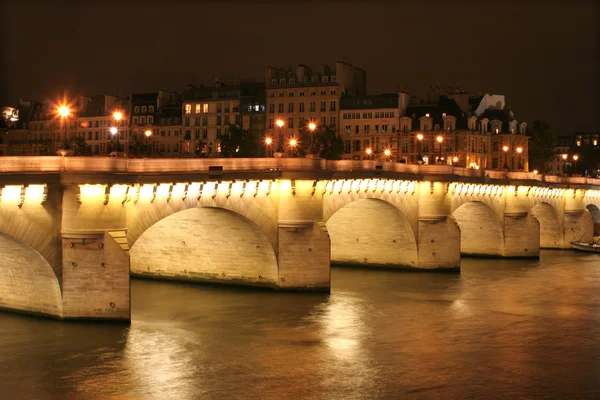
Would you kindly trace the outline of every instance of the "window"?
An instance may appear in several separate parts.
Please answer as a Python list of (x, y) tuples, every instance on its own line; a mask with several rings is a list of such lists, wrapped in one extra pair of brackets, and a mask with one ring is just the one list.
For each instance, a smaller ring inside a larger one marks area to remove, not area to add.
[(147, 118), (147, 122), (150, 124), (154, 123), (153, 122), (153, 118), (152, 116), (148, 116)]
[(225, 123), (226, 125), (230, 124), (230, 115), (226, 115), (225, 118)]
[(228, 103), (226, 103), (225, 106), (224, 111), (225, 113), (229, 113), (230, 111), (230, 107)]
[(299, 92), (299, 96), (303, 97), (304, 96), (304, 92)]
[(200, 113), (201, 111), (201, 106), (200, 104), (196, 104), (195, 107), (195, 113)]
[(290, 97), (294, 97), (294, 92), (289, 92), (288, 96)]
[(222, 131), (220, 127), (218, 128), (217, 128), (216, 132), (217, 138), (220, 138), (222, 134)]
[(200, 129), (195, 129), (195, 139), (199, 139), (200, 137)]
[(200, 124), (200, 117), (196, 117), (195, 116), (194, 125), (199, 126)]
[(311, 79), (313, 83), (318, 83), (318, 76), (313, 76), (312, 79)]
[(347, 153), (351, 153), (351, 142), (350, 140), (346, 140), (345, 142), (344, 140), (344, 152)]
[(152, 112), (150, 113), (154, 112), (154, 106), (149, 106), (149, 112)]
[(206, 103), (205, 102), (202, 106), (203, 113), (208, 113), (209, 111), (209, 105)]
[(275, 108), (275, 105), (273, 104), (269, 104), (269, 113), (274, 113), (275, 111), (274, 112)]
[(241, 114), (240, 116), (239, 114), (235, 116), (235, 121), (236, 125), (240, 126), (242, 125), (241, 120)]
[(387, 124), (382, 124), (381, 128), (381, 132), (384, 133), (386, 133), (388, 129), (387, 128)]
[(311, 91), (311, 96), (316, 96), (316, 92), (314, 90), (312, 93)]
[(335, 101), (331, 101), (330, 104), (330, 111), (336, 111), (336, 103)]
[(138, 117), (133, 117), (133, 124), (138, 124)]
[(189, 117), (185, 117), (184, 120), (184, 124), (185, 126), (189, 126), (190, 124), (190, 119)]
[(185, 130), (184, 139), (185, 140), (190, 140), (191, 138), (191, 131), (189, 130)]
[(355, 151), (357, 152), (361, 150), (361, 141), (359, 140), (354, 140), (353, 143), (353, 151)]
[(208, 118), (207, 116), (203, 116), (202, 123), (203, 126), (207, 126), (208, 124)]
[(302, 102), (300, 103), (299, 104), (299, 112), (304, 112), (304, 103)]
[(346, 125), (345, 128), (345, 132), (346, 134), (350, 134), (351, 132), (351, 125)]
[(185, 107), (185, 114), (191, 114), (191, 104), (186, 104)]
[(320, 121), (321, 126), (326, 126), (326, 117), (321, 117), (321, 123)]
[(309, 110), (310, 112), (314, 112), (315, 111), (316, 103), (314, 102), (310, 102), (310, 106)]
[(269, 128), (273, 128), (274, 126), (274, 120), (273, 118), (269, 118), (268, 125)]
[(581, 146), (581, 142), (582, 141), (578, 140), (577, 139), (576, 144), (578, 147)]
[(222, 117), (223, 116), (219, 115), (218, 114), (217, 119), (216, 125), (222, 125)]
[(321, 101), (320, 107), (320, 111), (326, 111), (326, 103), (324, 100), (322, 103)]
[(375, 123), (374, 128), (375, 133), (378, 133), (379, 131), (379, 126), (380, 125), (376, 124)]
[(202, 139), (207, 139), (207, 128), (203, 128)]
[(355, 134), (358, 134), (359, 132), (359, 125), (355, 125)]
[(272, 85), (276, 85), (277, 83), (277, 79), (271, 79), (271, 83)]
[(280, 112), (280, 113), (284, 112), (284, 103), (279, 103), (278, 106), (278, 112)]
[(139, 106), (135, 106), (134, 108), (134, 112), (137, 113), (139, 113)]
[(330, 117), (330, 125), (331, 127), (335, 127), (336, 125), (336, 118), (337, 117), (334, 116)]
[(368, 125), (364, 125), (363, 131), (366, 133), (367, 133), (369, 132), (370, 126)]
[(328, 76), (323, 76), (322, 79), (323, 82), (327, 82), (329, 81)]
[(331, 82), (335, 82), (336, 80), (336, 76), (334, 75), (332, 76), (331, 77)]
[(161, 132), (160, 136), (163, 137), (165, 136), (165, 131), (163, 130), (161, 130)]
[(288, 126), (289, 128), (293, 128), (294, 126), (294, 119), (290, 117), (289, 119), (288, 117)]
[(327, 93), (327, 91), (326, 90), (322, 90), (321, 93), (321, 95), (326, 95)]
[(285, 84), (286, 81), (285, 78), (281, 78), (279, 81), (280, 84)]
[(294, 103), (288, 103), (288, 112), (294, 112)]
[(142, 125), (146, 123), (146, 118), (142, 116), (141, 118), (140, 116), (140, 124), (142, 124)]
[(284, 93), (283, 92), (279, 92), (278, 96), (280, 97), (284, 97)]
[(142, 113), (145, 113), (147, 111), (147, 107), (146, 106), (142, 106), (141, 109)]

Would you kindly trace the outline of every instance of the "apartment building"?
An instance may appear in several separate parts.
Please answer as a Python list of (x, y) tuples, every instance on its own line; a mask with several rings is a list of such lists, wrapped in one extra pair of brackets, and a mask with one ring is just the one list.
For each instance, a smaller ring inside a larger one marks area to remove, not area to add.
[(347, 63), (338, 61), (334, 69), (324, 64), (319, 71), (314, 71), (306, 65), (300, 64), (295, 69), (287, 68), (266, 67), (265, 79), (267, 112), (265, 136), (273, 138), (275, 150), (285, 150), (286, 142), (291, 138), (300, 136), (299, 131), (309, 123), (314, 123), (320, 128), (328, 127), (339, 132), (340, 98), (347, 96), (361, 96), (366, 94), (366, 72), (362, 69)]

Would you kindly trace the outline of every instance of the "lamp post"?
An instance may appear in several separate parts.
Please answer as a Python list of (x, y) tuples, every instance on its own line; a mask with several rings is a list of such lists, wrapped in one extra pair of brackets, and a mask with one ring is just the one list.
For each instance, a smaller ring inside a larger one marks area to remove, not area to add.
[(577, 156), (579, 155), (573, 155), (574, 165), (574, 174), (577, 174), (577, 161), (579, 157)]
[[(115, 137), (118, 133), (118, 131), (117, 127), (111, 127), (110, 130), (109, 130), (112, 136), (111, 145), (111, 153), (113, 150), (113, 144)], [(117, 137), (117, 153), (119, 148), (118, 139), (118, 135)]]
[(521, 168), (521, 154), (523, 150), (523, 148), (518, 146), (516, 150), (518, 154), (518, 162), (517, 169), (520, 170)]
[(566, 159), (567, 161), (568, 155), (569, 154), (562, 154), (562, 156), (561, 156), (563, 160), (562, 169), (562, 174), (565, 175)]
[(282, 129), (284, 125), (284, 121), (280, 119), (279, 118), (276, 122), (276, 124), (279, 128), (279, 136), (278, 147), (277, 151), (279, 152), (283, 152), (283, 136)]
[(146, 137), (146, 148), (147, 156), (149, 156), (149, 155), (148, 140), (151, 135), (152, 135), (152, 131), (150, 130), (146, 130), (144, 133)]
[(439, 145), (439, 159), (438, 159), (441, 164), (442, 154), (442, 146), (443, 138), (442, 136), (438, 136), (436, 139)]
[(270, 157), (269, 153), (269, 149), (272, 143), (272, 138), (270, 137), (266, 137), (264, 141), (265, 145), (265, 157)]
[(314, 131), (315, 131), (317, 126), (315, 122), (310, 122), (308, 125), (308, 127), (311, 133), (310, 152), (313, 153), (314, 151)]
[(418, 163), (422, 163), (423, 162), (423, 158), (421, 152), (421, 141), (422, 141), (424, 137), (423, 134), (419, 134), (417, 135), (418, 143), (418, 152), (417, 161)]
[(371, 158), (372, 150), (370, 147), (365, 150), (365, 151), (367, 155), (367, 157), (370, 161)]
[[(116, 126), (118, 126), (120, 122), (120, 121), (123, 117), (123, 114), (119, 111), (115, 111), (113, 114), (113, 118), (114, 118), (116, 122)], [(120, 150), (120, 147), (119, 136), (116, 137), (117, 141), (117, 154)], [(116, 131), (113, 135), (117, 133)], [(112, 134), (112, 130), (111, 128), (111, 132)]]
[(67, 119), (70, 115), (71, 111), (69, 107), (65, 105), (60, 105), (62, 106), (59, 106), (57, 111), (62, 121), (63, 125), (63, 136), (61, 142), (62, 140), (62, 149), (69, 150), (69, 145), (67, 139)]
[(503, 169), (508, 170), (507, 157), (507, 153), (509, 149), (509, 147), (505, 145), (502, 149), (503, 149), (504, 153), (504, 162)]
[(296, 139), (295, 138), (291, 138), (289, 142), (290, 152), (290, 157), (293, 157), (294, 152), (296, 147), (298, 143)]

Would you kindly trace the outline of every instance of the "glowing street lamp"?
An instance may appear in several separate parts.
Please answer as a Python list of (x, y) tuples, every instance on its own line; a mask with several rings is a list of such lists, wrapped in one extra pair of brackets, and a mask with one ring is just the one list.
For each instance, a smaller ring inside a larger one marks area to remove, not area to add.
[(282, 129), (285, 123), (284, 122), (282, 119), (277, 119), (276, 122), (276, 124), (279, 128), (279, 137), (278, 148), (278, 152), (283, 152), (283, 136)]
[(273, 141), (271, 137), (266, 137), (264, 141), (265, 145), (265, 154), (268, 158), (269, 156), (269, 152), (268, 150), (271, 145)]
[(391, 154), (391, 150), (389, 149), (385, 149), (384, 151), (384, 155), (386, 158), (390, 158), (389, 157)]
[(579, 157), (577, 156), (579, 155), (573, 155), (574, 165), (574, 171), (576, 175), (577, 173), (577, 161)]
[(439, 145), (439, 159), (441, 163), (442, 155), (442, 144), (443, 140), (444, 140), (442, 136), (437, 136), (437, 138), (436, 139)]
[(289, 141), (290, 153), (290, 157), (292, 157), (295, 149), (298, 144), (297, 140), (295, 138), (291, 138)]
[(507, 157), (507, 153), (509, 149), (509, 147), (505, 145), (502, 149), (503, 149), (504, 153), (504, 163), (503, 168), (506, 170), (508, 170)]
[(454, 164), (458, 161), (458, 157), (454, 156), (452, 159), (453, 165), (454, 167)]
[(70, 108), (66, 105), (64, 104), (57, 107), (57, 113), (61, 119), (63, 124), (63, 129), (62, 148), (68, 151), (69, 147), (67, 140), (67, 119), (71, 113), (71, 112)]
[(422, 133), (421, 135), (420, 132), (417, 136), (418, 142), (418, 153), (417, 162), (422, 162), (423, 160), (421, 146), (421, 141), (422, 141), (424, 137)]
[(314, 150), (314, 131), (316, 130), (317, 126), (315, 122), (310, 122), (308, 125), (308, 129), (309, 129), (311, 133), (311, 137), (310, 148), (311, 154)]
[(115, 127), (111, 127), (109, 131), (110, 131), (110, 132), (113, 136), (117, 134), (118, 133), (118, 129)]
[(365, 151), (367, 155), (369, 160), (371, 159), (372, 150), (373, 149), (369, 147), (369, 149), (368, 147)]
[(147, 155), (149, 155), (148, 140), (151, 135), (152, 135), (152, 131), (150, 130), (146, 130), (144, 133), (146, 137), (146, 147)]
[(114, 119), (118, 122), (119, 121), (123, 118), (123, 114), (121, 112), (117, 111), (113, 113), (113, 115)]
[(522, 169), (521, 166), (521, 155), (523, 151), (523, 148), (521, 147), (517, 147), (516, 151), (518, 154), (518, 169)]

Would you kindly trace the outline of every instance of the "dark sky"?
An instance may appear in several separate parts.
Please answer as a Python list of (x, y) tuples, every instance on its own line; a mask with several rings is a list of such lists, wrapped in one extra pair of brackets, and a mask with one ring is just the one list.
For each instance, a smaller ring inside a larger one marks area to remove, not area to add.
[(558, 2), (533, 1), (455, 2), (415, 1), (413, 5), (407, 2), (345, 2), (341, 1), (303, 2), (221, 2), (127, 1), (122, 2), (90, 0), (85, 5), (67, 1), (4, 0), (1, 9), (2, 30), (0, 104), (14, 104), (20, 99), (54, 98), (66, 90), (69, 95), (113, 93), (123, 94), (164, 89), (181, 91), (187, 83), (209, 83), (218, 76), (225, 80), (248, 77), (261, 79), (266, 65), (286, 66), (304, 63), (315, 68), (342, 59), (367, 68), (368, 92), (373, 93), (401, 90), (423, 97), (428, 86), (458, 86), (468, 91), (504, 94), (518, 120), (546, 119), (557, 133), (599, 130), (598, 33), (599, 7), (594, 2), (577, 0)]

